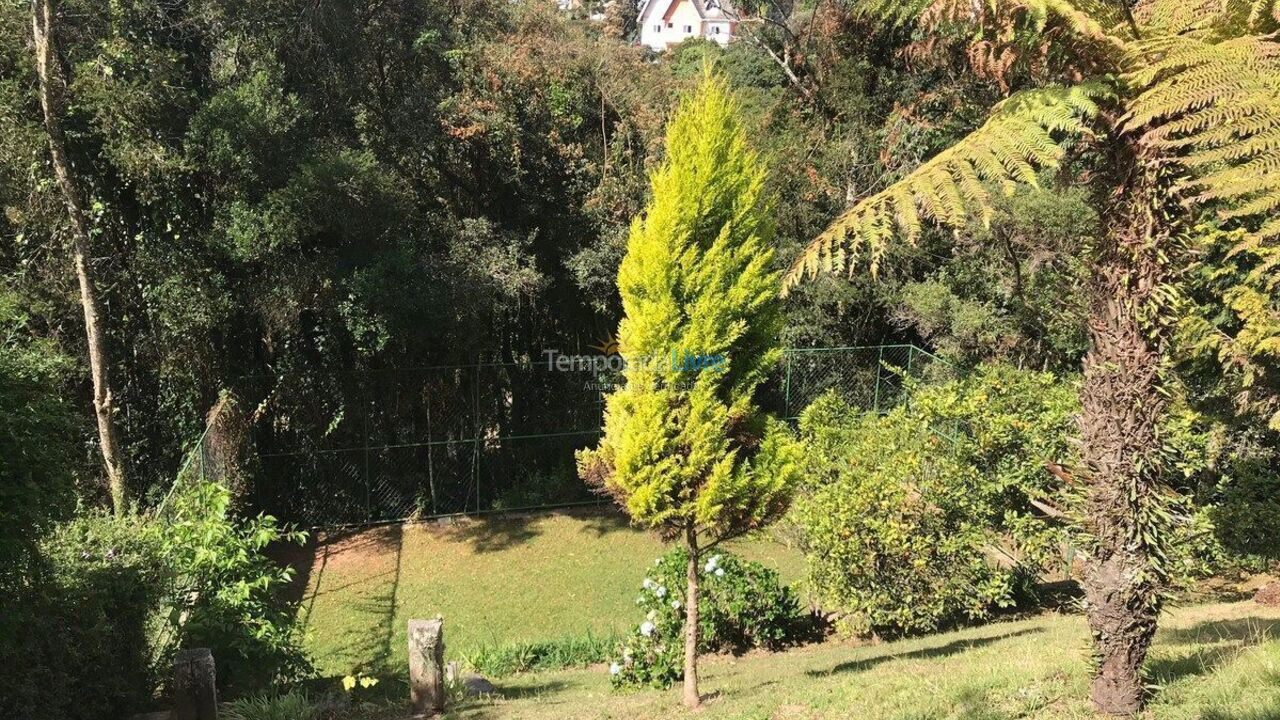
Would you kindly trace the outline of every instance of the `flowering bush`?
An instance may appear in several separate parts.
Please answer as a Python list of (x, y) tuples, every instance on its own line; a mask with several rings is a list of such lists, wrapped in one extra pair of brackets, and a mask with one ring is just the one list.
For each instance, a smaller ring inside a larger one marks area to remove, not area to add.
[[(793, 591), (780, 583), (776, 572), (759, 563), (745, 560), (725, 552), (711, 552), (700, 565), (699, 618), (700, 637), (699, 652), (731, 651), (737, 653), (758, 647), (776, 649), (794, 641), (809, 628), (809, 617), (802, 611)], [(651, 572), (645, 578), (635, 604), (644, 612), (643, 619), (623, 641), (619, 656), (610, 666), (614, 687), (647, 686), (667, 688), (682, 677), (687, 555), (685, 548), (676, 548), (656, 560)]]

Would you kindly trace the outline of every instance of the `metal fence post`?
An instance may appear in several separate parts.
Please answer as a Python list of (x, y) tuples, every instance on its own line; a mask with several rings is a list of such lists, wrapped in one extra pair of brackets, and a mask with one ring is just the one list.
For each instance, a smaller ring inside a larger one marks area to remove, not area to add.
[(481, 507), (480, 472), (479, 468), (481, 449), (481, 424), (479, 402), (479, 388), (481, 376), (481, 365), (480, 360), (478, 356), (473, 371), (473, 439), (474, 437), (472, 471), (476, 502), (475, 511), (480, 513)]
[(875, 368), (875, 385), (873, 405), (873, 411), (878, 414), (880, 410), (879, 406), (880, 388), (880, 377), (883, 360), (883, 345), (879, 347), (877, 362)]
[(369, 415), (371, 411), (371, 407), (366, 407), (363, 417), (363, 442), (364, 478), (366, 493), (366, 518), (370, 517), (372, 513), (371, 504), (372, 480), (370, 473), (370, 446), (369, 423)]
[(784, 417), (790, 419), (792, 416), (790, 409), (790, 394), (791, 386), (792, 358), (793, 352), (790, 348), (784, 351), (786, 358), (786, 368), (784, 388)]

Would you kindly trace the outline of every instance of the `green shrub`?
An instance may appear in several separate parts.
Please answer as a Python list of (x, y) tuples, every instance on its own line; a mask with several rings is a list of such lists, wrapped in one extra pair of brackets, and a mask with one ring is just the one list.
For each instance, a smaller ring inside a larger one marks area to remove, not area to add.
[(306, 692), (291, 692), (282, 694), (253, 694), (225, 704), (220, 710), (220, 716), (225, 720), (314, 720), (323, 717), (326, 709), (325, 705), (315, 702)]
[(239, 519), (231, 513), (231, 492), (219, 483), (194, 483), (174, 493), (164, 519), (150, 526), (172, 576), (169, 616), (173, 619), (177, 647), (210, 647), (216, 660), (220, 687), (232, 693), (250, 692), (300, 679), (310, 672), (311, 666), (302, 649), (296, 608), (284, 600), (283, 591), (293, 578), (293, 569), (276, 565), (262, 553), (271, 542), (304, 542), (304, 533), (284, 531), (270, 515)]
[(1025, 372), (1004, 366), (984, 366), (966, 379), (913, 390), (907, 403), (882, 416), (857, 412), (833, 395), (822, 396), (801, 417), (802, 434), (809, 447), (809, 477), (789, 519), (799, 531), (807, 561), (808, 581), (820, 605), (841, 614), (840, 629), (854, 634), (924, 632), (958, 619), (987, 617), (993, 607), (1011, 605), (1025, 575), (1053, 562), (1061, 565), (1066, 531), (1032, 504), (1056, 497), (1057, 481), (1045, 468), (1046, 461), (1068, 459), (1075, 396), (1071, 386), (1046, 373)]
[[(811, 618), (803, 612), (793, 591), (781, 583), (776, 572), (757, 562), (744, 560), (726, 552), (710, 551), (701, 569), (701, 586), (699, 594), (699, 652), (731, 651), (739, 654), (753, 648), (776, 650), (808, 634), (812, 627)], [(644, 620), (624, 640), (618, 658), (610, 665), (614, 687), (640, 686), (668, 687), (683, 676), (684, 595), (686, 584), (687, 550), (677, 547), (656, 560), (653, 569), (644, 580), (636, 604), (644, 612)]]
[(125, 717), (143, 707), (155, 686), (153, 639), (156, 628), (154, 610), (159, 606), (165, 584), (163, 562), (142, 523), (135, 516), (121, 519), (93, 513), (60, 527), (44, 541), (36, 568), (0, 618), (0, 670), (5, 678), (5, 691), (0, 693), (0, 716), (9, 720), (56, 718), (71, 720)]
[(1214, 536), (1226, 554), (1239, 565), (1254, 570), (1267, 570), (1280, 558), (1280, 476), (1276, 469), (1280, 464), (1275, 451), (1264, 451), (1233, 463), (1216, 487), (1212, 504), (1204, 510), (1211, 522)]
[(0, 284), (0, 559), (0, 615), (11, 615), (19, 610), (7, 607), (9, 600), (16, 600), (23, 577), (32, 574), (39, 540), (53, 521), (68, 515), (74, 504), (74, 465), (77, 452), (77, 416), (82, 410), (66, 399), (68, 393), (61, 392), (73, 363), (52, 341), (38, 339), (27, 329), (28, 319), (21, 298)]
[(589, 665), (606, 661), (621, 640), (615, 633), (599, 634), (588, 632), (580, 636), (570, 636), (548, 641), (511, 643), (496, 645), (483, 645), (473, 648), (463, 657), (463, 661), (478, 672), (489, 677), (499, 677), (522, 672), (559, 669)]
[(0, 668), (15, 690), (0, 694), (0, 717), (16, 720), (56, 717), (71, 720), (126, 716), (143, 708), (168, 678), (168, 659), (178, 647), (209, 647), (214, 653), (221, 691), (230, 695), (303, 677), (311, 668), (302, 652), (295, 610), (280, 595), (292, 572), (272, 564), (261, 552), (269, 542), (300, 539), (299, 534), (283, 532), (269, 516), (238, 520), (229, 512), (230, 492), (219, 484), (197, 483), (175, 492), (165, 517), (87, 513), (56, 528), (39, 547), (38, 561), (0, 620)]

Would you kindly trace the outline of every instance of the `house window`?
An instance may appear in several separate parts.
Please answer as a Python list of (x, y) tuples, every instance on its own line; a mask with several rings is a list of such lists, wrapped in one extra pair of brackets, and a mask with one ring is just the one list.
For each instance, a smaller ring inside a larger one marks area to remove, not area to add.
[(667, 25), (668, 28), (673, 28), (674, 26), (675, 25), (671, 22), (668, 22)]
[(685, 25), (684, 28), (684, 32), (687, 34), (691, 34), (693, 30), (692, 26), (690, 25)]
[(653, 31), (656, 32), (660, 32), (662, 28), (662, 24), (655, 24), (653, 27)]
[(714, 34), (720, 34), (721, 32), (721, 27), (719, 26), (714, 26), (713, 31)]

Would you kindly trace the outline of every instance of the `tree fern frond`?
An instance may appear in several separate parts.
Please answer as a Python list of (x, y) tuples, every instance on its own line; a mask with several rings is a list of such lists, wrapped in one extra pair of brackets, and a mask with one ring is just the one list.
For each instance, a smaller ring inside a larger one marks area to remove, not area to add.
[(1134, 15), (1148, 35), (1156, 34), (1170, 36), (1180, 35), (1195, 32), (1206, 32), (1217, 35), (1222, 38), (1251, 33), (1263, 33), (1273, 31), (1280, 22), (1280, 0), (1140, 0), (1134, 8)]
[(1277, 195), (1280, 191), (1280, 44), (1271, 36), (1246, 36), (1218, 42), (1193, 34), (1155, 39), (1134, 45), (1131, 62), (1140, 68), (1126, 76), (1127, 82), (1140, 90), (1123, 121), (1126, 130), (1143, 132), (1142, 143), (1162, 154), (1174, 158), (1195, 174), (1183, 186), (1193, 192), (1195, 202), (1221, 202), (1223, 219), (1258, 219), (1257, 238), (1280, 237), (1280, 226), (1267, 220), (1277, 209)]
[(1116, 4), (1105, 0), (857, 0), (854, 5), (859, 14), (895, 25), (905, 25), (922, 19), (931, 24), (941, 21), (961, 22), (978, 27), (1008, 29), (1014, 22), (1021, 21), (1037, 32), (1045, 31), (1051, 20), (1055, 20), (1072, 34), (1094, 41), (1121, 47), (1123, 43), (1107, 30), (1119, 25), (1123, 17)]
[(1163, 35), (1175, 35), (1206, 27), (1230, 10), (1231, 0), (1140, 0), (1133, 9), (1135, 19), (1146, 31)]
[(993, 212), (989, 186), (996, 186), (1008, 192), (1018, 183), (1036, 185), (1038, 170), (1056, 167), (1064, 152), (1057, 137), (1088, 135), (1087, 119), (1098, 113), (1098, 99), (1111, 96), (1111, 91), (1099, 82), (1070, 88), (1049, 88), (1018, 93), (995, 107), (986, 123), (960, 142), (943, 151), (885, 190), (862, 200), (839, 217), (801, 253), (784, 279), (784, 292), (819, 272), (851, 272), (856, 262), (865, 254), (870, 270), (876, 273), (888, 243), (897, 235), (913, 242), (919, 237), (924, 219), (957, 230), (974, 219), (989, 224)]

